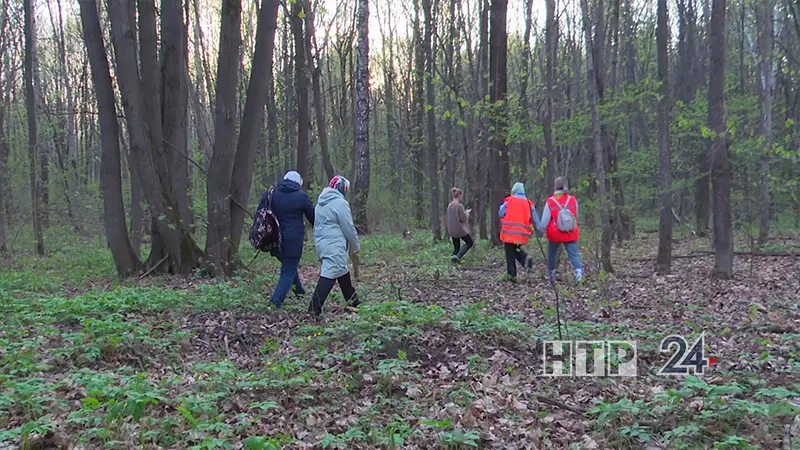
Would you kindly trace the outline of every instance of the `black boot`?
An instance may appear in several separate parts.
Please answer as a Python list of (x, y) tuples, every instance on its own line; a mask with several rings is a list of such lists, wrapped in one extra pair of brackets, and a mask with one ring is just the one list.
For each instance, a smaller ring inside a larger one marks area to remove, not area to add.
[(318, 317), (322, 314), (322, 308), (336, 281), (337, 280), (320, 277), (319, 279), (307, 311), (315, 316)]

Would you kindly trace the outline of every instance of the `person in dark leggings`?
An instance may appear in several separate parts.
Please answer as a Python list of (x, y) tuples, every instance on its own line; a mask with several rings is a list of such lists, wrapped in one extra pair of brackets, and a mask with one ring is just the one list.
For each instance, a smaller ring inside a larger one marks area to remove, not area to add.
[[(463, 196), (463, 191), (454, 187), (451, 190), (451, 201), (447, 208), (445, 218), (447, 231), (452, 239), (454, 249), (450, 260), (454, 263), (459, 263), (469, 249), (473, 247), (473, 241), (469, 233), (469, 226), (468, 221), (470, 211), (466, 210), (461, 203)], [(462, 239), (466, 245), (462, 248), (461, 244)]]
[(334, 285), (337, 281), (347, 302), (356, 307), (359, 303), (358, 297), (350, 276), (348, 263), (350, 251), (357, 254), (360, 250), (360, 242), (354, 225), (350, 208), (345, 196), (350, 184), (345, 177), (338, 175), (332, 178), (328, 186), (320, 193), (315, 210), (314, 235), (317, 256), (321, 262), (320, 276), (307, 311), (318, 318), (321, 314), (323, 306)]

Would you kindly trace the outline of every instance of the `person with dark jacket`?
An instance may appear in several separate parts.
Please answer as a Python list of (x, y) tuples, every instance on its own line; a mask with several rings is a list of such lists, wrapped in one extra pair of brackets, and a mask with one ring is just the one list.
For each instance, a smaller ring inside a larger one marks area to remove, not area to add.
[[(303, 250), (304, 232), (303, 215), (310, 224), (314, 225), (314, 207), (309, 197), (302, 189), (303, 179), (297, 171), (289, 171), (275, 188), (273, 193), (271, 209), (277, 218), (281, 237), (281, 246), (270, 253), (281, 262), (280, 276), (271, 298), (271, 303), (280, 309), (289, 290), (293, 289), (296, 295), (301, 296), (306, 293), (299, 278), (298, 269)], [(259, 211), (267, 206), (268, 190), (262, 197), (257, 210)]]

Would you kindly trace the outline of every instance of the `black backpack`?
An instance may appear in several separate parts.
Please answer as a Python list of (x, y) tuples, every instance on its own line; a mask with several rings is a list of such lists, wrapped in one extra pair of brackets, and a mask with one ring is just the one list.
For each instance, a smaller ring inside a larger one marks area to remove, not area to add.
[(250, 231), (250, 241), (252, 246), (257, 250), (268, 252), (281, 247), (281, 237), (278, 219), (271, 210), (274, 187), (271, 187), (267, 193), (268, 198), (266, 206), (257, 212), (254, 218)]

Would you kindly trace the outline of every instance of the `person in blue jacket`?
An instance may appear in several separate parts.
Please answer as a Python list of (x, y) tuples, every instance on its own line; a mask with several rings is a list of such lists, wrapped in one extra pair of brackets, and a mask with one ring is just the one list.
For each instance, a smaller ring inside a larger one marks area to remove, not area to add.
[[(295, 171), (288, 171), (281, 182), (277, 184), (273, 193), (271, 209), (278, 219), (281, 236), (281, 247), (273, 250), (271, 254), (281, 262), (280, 277), (271, 297), (271, 303), (280, 309), (284, 300), (291, 288), (297, 296), (303, 296), (306, 292), (299, 277), (298, 270), (303, 250), (304, 232), (303, 215), (312, 226), (315, 222), (313, 205), (307, 194), (302, 190), (303, 180), (300, 174)], [(268, 190), (263, 196), (257, 209), (259, 211), (267, 206)]]
[(350, 252), (357, 253), (361, 250), (357, 231), (354, 225), (349, 203), (345, 198), (350, 183), (344, 176), (338, 175), (332, 178), (328, 186), (320, 193), (315, 211), (316, 220), (314, 227), (315, 248), (317, 256), (321, 263), (320, 277), (307, 311), (317, 317), (321, 316), (323, 304), (337, 281), (345, 299), (352, 306), (357, 306), (359, 301), (350, 276), (348, 261)]

